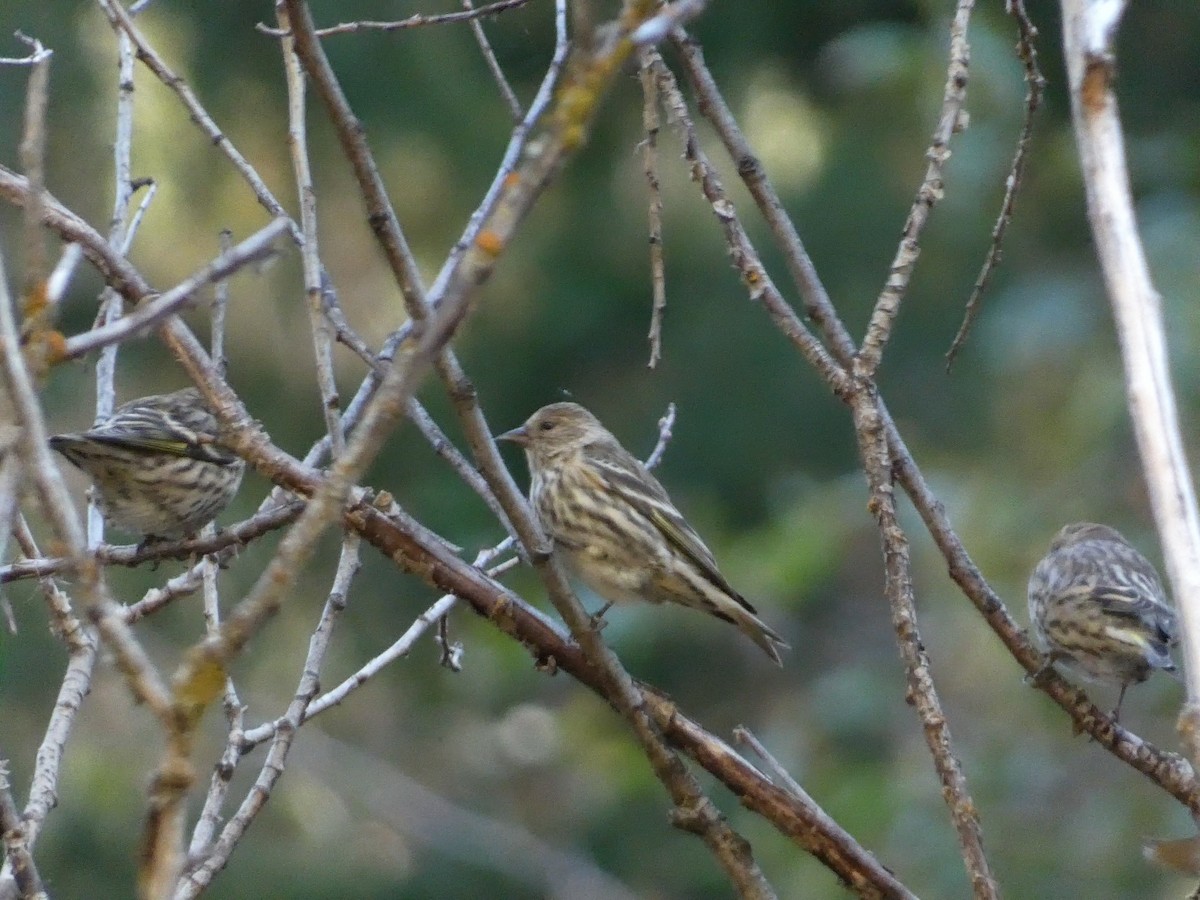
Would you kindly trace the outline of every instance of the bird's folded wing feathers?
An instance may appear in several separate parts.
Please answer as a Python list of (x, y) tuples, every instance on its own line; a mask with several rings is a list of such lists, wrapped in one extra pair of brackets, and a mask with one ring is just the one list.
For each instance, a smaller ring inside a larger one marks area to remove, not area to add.
[[(628, 465), (617, 465), (615, 460), (596, 460), (610, 488), (618, 494), (631, 506), (647, 518), (669, 543), (700, 569), (706, 578), (749, 610), (754, 610), (736, 591), (719, 571), (713, 554), (670, 501), (661, 485), (646, 470), (630, 472)], [(631, 456), (631, 461), (640, 466)]]
[(1171, 607), (1147, 597), (1135, 588), (1107, 585), (1092, 588), (1083, 593), (1087, 597), (1096, 601), (1104, 613), (1115, 618), (1136, 622), (1141, 626), (1157, 633), (1161, 641), (1167, 644), (1173, 644), (1177, 641), (1176, 616)]
[(98, 430), (88, 434), (89, 438), (95, 441), (133, 450), (160, 453), (191, 458), (224, 466), (230, 465), (237, 461), (237, 457), (211, 444), (194, 442), (171, 437), (125, 432), (108, 433)]
[(1113, 585), (1102, 585), (1089, 588), (1083, 592), (1085, 596), (1098, 602), (1104, 612), (1117, 616), (1141, 619), (1163, 615), (1173, 617), (1171, 610), (1163, 604), (1144, 595), (1138, 588)]

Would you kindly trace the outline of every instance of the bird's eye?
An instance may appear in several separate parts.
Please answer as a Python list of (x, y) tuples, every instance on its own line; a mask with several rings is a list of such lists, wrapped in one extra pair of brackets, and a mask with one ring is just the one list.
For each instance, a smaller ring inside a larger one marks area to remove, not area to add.
[(552, 420), (543, 420), (539, 425), (540, 430), (544, 431), (548, 431), (552, 430), (555, 426), (555, 422)]

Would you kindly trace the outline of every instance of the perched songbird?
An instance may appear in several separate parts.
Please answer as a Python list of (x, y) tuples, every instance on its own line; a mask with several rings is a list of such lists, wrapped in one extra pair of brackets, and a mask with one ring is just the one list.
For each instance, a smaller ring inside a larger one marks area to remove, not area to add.
[(218, 422), (194, 387), (168, 394), (143, 397), (120, 406), (112, 416), (84, 432), (51, 436), (50, 446), (91, 477), (97, 489), (99, 504), (107, 520), (118, 529), (144, 535), (146, 541), (176, 538), (194, 533), (217, 516), (229, 504), (238, 489), (245, 469), (243, 461), (217, 444)]
[(524, 446), (532, 478), (530, 500), (544, 530), (554, 542), (556, 552), (569, 571), (607, 602), (595, 618), (601, 617), (612, 604), (635, 601), (670, 602), (702, 610), (736, 625), (781, 666), (779, 648), (789, 648), (781, 637), (757, 617), (755, 608), (738, 594), (719, 571), (713, 555), (682, 516), (654, 476), (588, 411), (575, 403), (555, 403), (536, 411), (524, 425), (498, 436)]
[(1076, 523), (1063, 527), (1051, 542), (1048, 553), (1035, 567), (1028, 585), (1029, 613), (1035, 636), (1049, 656), (1048, 666), (1058, 661), (1088, 680), (1121, 684), (1121, 690), (1114, 716), (1118, 715), (1127, 686), (1145, 681), (1156, 668), (1173, 674), (1177, 671), (1169, 650), (1176, 641), (1176, 618), (1154, 566), (1113, 528), (1095, 523)]

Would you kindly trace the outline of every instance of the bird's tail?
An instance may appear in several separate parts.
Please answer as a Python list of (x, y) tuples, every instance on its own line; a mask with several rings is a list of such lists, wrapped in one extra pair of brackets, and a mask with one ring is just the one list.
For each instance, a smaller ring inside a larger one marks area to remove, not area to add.
[(757, 645), (779, 666), (783, 665), (779, 650), (791, 650), (790, 645), (776, 632), (767, 625), (752, 612), (738, 605), (727, 610), (737, 627)]

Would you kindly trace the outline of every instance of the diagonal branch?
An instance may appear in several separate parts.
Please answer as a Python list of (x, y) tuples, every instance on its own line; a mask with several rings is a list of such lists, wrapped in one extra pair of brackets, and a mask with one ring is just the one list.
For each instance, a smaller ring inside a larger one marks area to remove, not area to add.
[[(772, 783), (725, 744), (686, 717), (671, 701), (641, 684), (645, 709), (664, 736), (730, 789), (744, 805), (763, 816), (801, 848), (814, 855), (865, 898), (907, 898), (912, 896), (893, 875), (858, 844), (827, 832), (821, 815)], [(613, 704), (613, 697), (601, 673), (591, 662), (592, 657), (503, 587), (436, 544), (427, 543), (406, 519), (385, 517), (368, 505), (360, 504), (347, 510), (344, 521), (389, 558), (445, 592), (454, 594), (501, 631), (523, 644), (537, 661), (565, 671)]]

